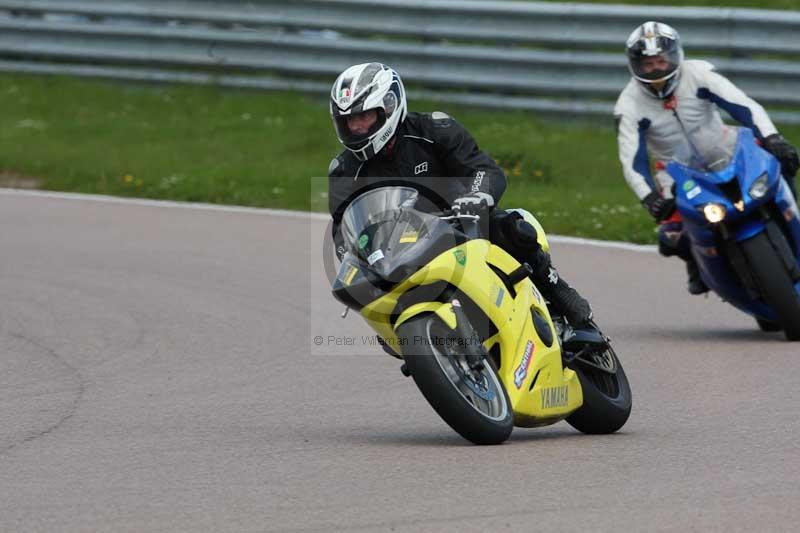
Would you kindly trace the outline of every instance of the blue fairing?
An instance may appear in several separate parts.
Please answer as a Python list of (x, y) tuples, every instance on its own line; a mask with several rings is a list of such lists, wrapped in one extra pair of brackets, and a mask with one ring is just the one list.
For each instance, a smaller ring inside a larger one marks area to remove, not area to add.
[(741, 222), (739, 227), (737, 228), (735, 241), (740, 242), (749, 239), (764, 231), (765, 227), (764, 221), (760, 219), (746, 219)]
[[(787, 223), (794, 242), (790, 243), (795, 251), (800, 251), (800, 211), (788, 185), (784, 179), (781, 179), (780, 185), (774, 200), (780, 212), (785, 213), (790, 210), (794, 212), (794, 218)], [(798, 254), (798, 260), (800, 260), (800, 254)]]
[[(719, 242), (714, 226), (706, 220), (702, 209), (709, 203), (719, 204), (725, 207), (727, 213), (723, 222), (731, 240), (739, 242), (752, 238), (765, 230), (764, 207), (782, 217), (790, 216), (786, 224), (795, 258), (800, 264), (800, 223), (797, 206), (786, 183), (781, 176), (779, 164), (775, 158), (757, 145), (752, 132), (747, 129), (740, 129), (734, 155), (727, 167), (716, 172), (705, 172), (674, 162), (668, 163), (667, 170), (676, 182), (676, 203), (691, 241), (693, 253), (697, 259), (703, 280), (716, 293), (736, 307), (750, 314), (770, 320), (776, 320), (774, 313), (759, 299), (754, 299), (742, 286), (728, 259), (717, 248)], [(757, 201), (748, 194), (754, 182), (767, 172), (767, 193)], [(732, 201), (730, 197), (737, 188), (738, 183), (737, 198), (741, 198), (741, 203)], [(800, 283), (795, 287), (800, 294)]]

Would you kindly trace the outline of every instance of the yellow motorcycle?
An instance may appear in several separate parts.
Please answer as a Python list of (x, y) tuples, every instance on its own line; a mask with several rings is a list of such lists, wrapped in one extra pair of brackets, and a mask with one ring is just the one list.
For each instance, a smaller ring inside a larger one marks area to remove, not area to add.
[[(627, 421), (631, 408), (631, 390), (624, 371), (608, 339), (596, 329), (575, 330), (559, 316), (551, 316), (547, 304), (529, 277), (531, 269), (482, 236), (480, 216), (453, 210), (433, 214), (415, 208), (420, 194), (411, 187), (393, 186), (368, 190), (350, 203), (343, 216), (341, 229), (346, 251), (332, 289), (335, 297), (350, 309), (357, 310), (376, 332), (385, 350), (404, 361), (400, 370), (412, 377), (425, 398), (447, 424), (467, 440), (477, 444), (498, 444), (508, 439), (514, 426), (531, 427), (549, 425), (563, 419), (583, 433), (615, 433)], [(541, 247), (549, 249), (544, 231), (532, 215), (522, 213), (537, 228)]]

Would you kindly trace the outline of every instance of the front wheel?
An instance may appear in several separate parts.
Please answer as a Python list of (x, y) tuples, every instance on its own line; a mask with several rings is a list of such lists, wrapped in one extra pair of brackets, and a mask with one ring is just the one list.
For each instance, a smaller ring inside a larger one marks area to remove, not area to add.
[(496, 368), (490, 358), (484, 358), (480, 370), (471, 368), (459, 347), (459, 339), (454, 337), (452, 332), (437, 315), (426, 314), (403, 323), (396, 331), (402, 347), (406, 366), (419, 389), (428, 402), (446, 423), (464, 438), (476, 444), (498, 444), (508, 439), (513, 429), (513, 416), (507, 394), (498, 377)]
[(783, 262), (764, 233), (760, 233), (754, 237), (742, 242), (741, 245), (752, 275), (759, 289), (761, 296), (765, 303), (771, 307), (784, 331), (786, 338), (791, 341), (800, 340), (800, 297), (795, 290), (793, 281)]
[(566, 419), (569, 424), (583, 433), (592, 434), (606, 434), (616, 432), (625, 424), (629, 417), (632, 405), (632, 395), (627, 377), (613, 349), (609, 346), (604, 350), (580, 356), (569, 366), (577, 373), (582, 388), (584, 403), (578, 410)]
[(756, 318), (757, 323), (761, 331), (768, 332), (777, 332), (783, 330), (780, 324), (760, 318)]

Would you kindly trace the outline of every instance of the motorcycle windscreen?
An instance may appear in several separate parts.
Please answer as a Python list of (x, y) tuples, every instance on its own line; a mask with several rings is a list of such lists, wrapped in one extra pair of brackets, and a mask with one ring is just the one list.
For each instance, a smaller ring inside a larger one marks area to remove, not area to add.
[(679, 183), (690, 177), (707, 184), (724, 184), (737, 177), (743, 192), (748, 191), (754, 181), (767, 172), (770, 187), (774, 186), (778, 178), (778, 163), (770, 154), (758, 146), (753, 134), (749, 129), (726, 126), (720, 133), (720, 140), (715, 143), (707, 137), (699, 137), (691, 136), (677, 148), (673, 159), (666, 168)]
[(346, 250), (368, 265), (381, 278), (398, 283), (424, 266), (435, 255), (455, 246), (457, 237), (450, 225), (435, 216), (413, 209), (419, 197), (417, 190), (407, 187), (383, 187), (366, 192), (350, 203), (343, 216), (342, 233)]
[(739, 128), (731, 127), (721, 123), (716, 126), (712, 123), (686, 132), (684, 139), (675, 149), (672, 161), (694, 173), (707, 174), (719, 173), (724, 174), (735, 158), (738, 144)]

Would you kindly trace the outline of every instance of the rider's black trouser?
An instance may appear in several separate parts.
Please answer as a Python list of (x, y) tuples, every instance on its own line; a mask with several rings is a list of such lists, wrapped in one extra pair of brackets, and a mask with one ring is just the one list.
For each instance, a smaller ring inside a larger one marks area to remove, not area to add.
[(531, 278), (544, 297), (551, 302), (551, 307), (560, 314), (564, 315), (573, 326), (585, 325), (593, 316), (589, 303), (560, 277), (552, 263), (550, 255), (540, 247), (537, 237), (537, 230), (516, 211), (506, 211), (497, 209), (491, 212), (489, 233), (491, 242), (501, 247), (521, 263), (527, 263), (534, 269)]
[(683, 227), (682, 221), (676, 220), (671, 220), (661, 224), (658, 229), (658, 245), (659, 253), (666, 257), (676, 256), (687, 262), (694, 261), (691, 251), (691, 245), (689, 237)]

